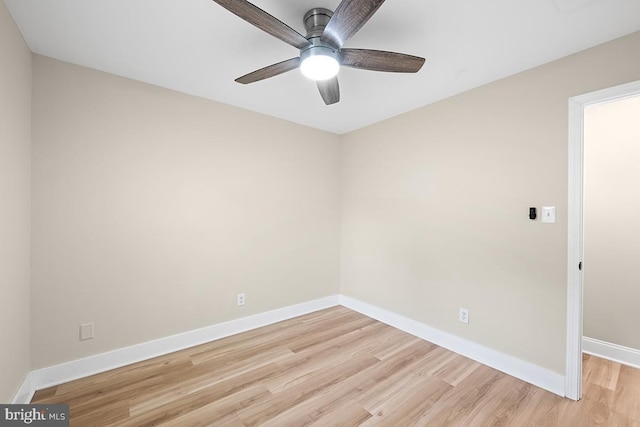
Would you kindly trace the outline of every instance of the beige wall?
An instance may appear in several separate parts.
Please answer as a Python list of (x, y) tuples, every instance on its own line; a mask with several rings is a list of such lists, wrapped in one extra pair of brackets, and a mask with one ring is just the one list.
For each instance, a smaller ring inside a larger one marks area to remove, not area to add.
[(14, 23), (4, 3), (0, 1), (0, 344), (0, 402), (10, 402), (30, 368), (29, 338), (30, 334), (30, 218), (31, 128), (31, 54)]
[(640, 96), (615, 102), (590, 106), (585, 109), (585, 189), (584, 193), (585, 257), (584, 336), (640, 350), (640, 334), (637, 329), (640, 322), (638, 305), (640, 301), (640, 273), (636, 270), (640, 259), (640, 168)]
[[(342, 293), (379, 306), (562, 374), (565, 370), (566, 314), (568, 97), (640, 79), (640, 32), (485, 86), (346, 135), (343, 140), (342, 163), (342, 237), (341, 282)], [(557, 205), (558, 221), (554, 225), (528, 220), (528, 206)], [(470, 324), (466, 326), (457, 320), (459, 306), (470, 310)]]
[[(34, 56), (33, 87), (33, 326), (32, 337), (33, 369), (339, 293), (339, 226), (338, 171), (339, 136), (40, 56)], [(78, 324), (95, 321), (96, 339), (78, 342)], [(236, 293), (246, 292), (246, 306), (236, 307)]]

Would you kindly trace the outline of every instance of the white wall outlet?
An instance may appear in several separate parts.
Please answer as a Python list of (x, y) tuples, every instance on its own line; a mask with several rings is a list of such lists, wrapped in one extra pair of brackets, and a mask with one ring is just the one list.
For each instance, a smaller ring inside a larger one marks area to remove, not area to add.
[(466, 324), (469, 324), (469, 310), (465, 308), (459, 308), (459, 321)]
[(94, 324), (95, 323), (91, 322), (90, 323), (86, 323), (82, 324), (79, 325), (79, 340), (82, 341), (92, 339), (94, 338)]
[(243, 306), (245, 303), (245, 293), (241, 293), (237, 294), (237, 306)]

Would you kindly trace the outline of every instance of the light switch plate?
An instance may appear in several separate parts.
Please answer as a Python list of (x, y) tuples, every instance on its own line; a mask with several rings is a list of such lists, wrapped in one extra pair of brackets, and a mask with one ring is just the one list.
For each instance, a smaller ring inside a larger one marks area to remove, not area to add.
[(555, 206), (549, 207), (551, 206), (543, 206), (542, 209), (542, 217), (541, 222), (544, 223), (555, 223), (556, 221), (556, 208)]

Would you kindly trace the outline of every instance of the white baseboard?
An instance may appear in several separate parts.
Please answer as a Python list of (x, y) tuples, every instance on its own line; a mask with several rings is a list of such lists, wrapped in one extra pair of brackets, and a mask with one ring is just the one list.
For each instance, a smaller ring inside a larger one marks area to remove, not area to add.
[(592, 355), (626, 365), (636, 368), (640, 368), (640, 350), (627, 347), (599, 340), (587, 337), (583, 337), (583, 352)]
[(31, 371), (16, 394), (13, 403), (29, 403), (36, 390), (53, 386), (187, 348), (246, 331), (337, 305), (341, 305), (465, 356), (517, 378), (564, 397), (565, 391), (565, 381), (564, 376), (541, 367), (469, 341), (389, 311), (346, 296), (336, 295), (234, 320), (128, 347), (53, 366)]
[(258, 314), (167, 337), (57, 365), (31, 371), (25, 380), (14, 398), (14, 403), (29, 403), (36, 390), (53, 386), (120, 367), (194, 346), (239, 333), (278, 322), (333, 306), (339, 305), (339, 296), (335, 295)]
[(30, 402), (36, 390), (33, 384), (33, 377), (32, 372), (29, 372), (25, 378), (21, 386), (15, 395), (12, 404), (24, 404)]
[(565, 397), (565, 377), (560, 374), (492, 349), (464, 339), (370, 304), (359, 301), (350, 297), (340, 296), (340, 304), (346, 307), (433, 343), (524, 381), (561, 396)]

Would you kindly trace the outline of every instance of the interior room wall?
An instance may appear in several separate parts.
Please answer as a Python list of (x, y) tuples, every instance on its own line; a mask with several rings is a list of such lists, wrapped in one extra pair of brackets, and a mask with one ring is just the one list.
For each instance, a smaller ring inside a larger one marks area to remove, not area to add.
[(0, 1), (0, 402), (10, 402), (30, 369), (30, 246), (31, 102), (31, 54), (4, 3)]
[(638, 332), (640, 292), (639, 279), (640, 275), (635, 268), (640, 258), (640, 226), (637, 221), (640, 216), (640, 173), (638, 166), (640, 159), (640, 96), (614, 102), (589, 106), (585, 110), (584, 162), (585, 166), (584, 217), (585, 272), (584, 277), (584, 336), (640, 350), (640, 336)]
[[(342, 147), (342, 220), (341, 285), (342, 293), (559, 373), (565, 373), (567, 279), (568, 97), (640, 79), (640, 32), (628, 36), (530, 70), (346, 135)], [(546, 224), (528, 219), (528, 207), (557, 206), (557, 223)], [(458, 321), (458, 308), (468, 308), (470, 323), (466, 325)]]
[[(339, 201), (338, 136), (229, 106), (35, 55), (33, 62), (33, 225), (32, 368), (39, 368), (335, 294), (339, 292)], [(95, 323), (95, 339), (79, 342), (79, 323)], [(247, 304), (236, 307), (236, 295), (244, 291)]]

